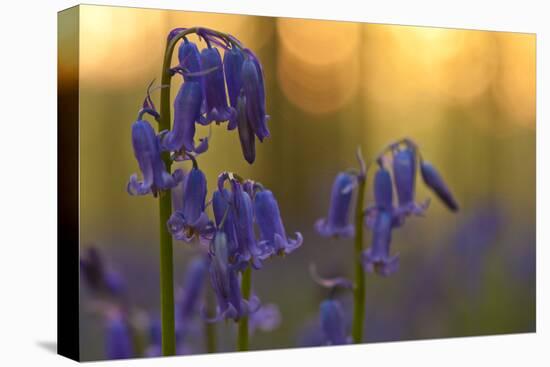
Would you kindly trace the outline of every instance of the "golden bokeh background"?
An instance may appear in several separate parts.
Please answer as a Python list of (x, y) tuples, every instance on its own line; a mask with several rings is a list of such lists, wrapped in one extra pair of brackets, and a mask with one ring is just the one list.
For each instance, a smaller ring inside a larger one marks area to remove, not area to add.
[[(458, 215), (449, 214), (435, 198), (425, 219), (415, 219), (394, 234), (394, 250), (401, 253), (402, 270), (392, 279), (368, 278), (367, 308), (397, 303), (409, 285), (406, 281), (420, 272), (429, 257), (450, 244), (448, 239), (484, 205), (497, 208), (505, 224), (499, 230), (485, 268), (489, 274), (477, 280), (484, 289), (475, 307), (451, 314), (445, 303), (429, 311), (445, 315), (430, 323), (418, 315), (418, 324), (399, 335), (403, 339), (528, 331), (534, 328), (534, 286), (522, 294), (523, 305), (502, 289), (509, 281), (506, 254), (517, 249), (534, 250), (535, 221), (536, 35), (530, 34), (281, 18), (85, 5), (80, 7), (80, 80), (81, 240), (84, 245), (95, 243), (106, 251), (128, 276), (133, 299), (151, 312), (158, 310), (157, 202), (151, 197), (129, 197), (124, 190), (129, 176), (138, 170), (131, 147), (130, 130), (150, 80), (158, 80), (168, 30), (183, 26), (206, 26), (234, 35), (258, 55), (264, 67), (271, 138), (257, 146), (257, 162), (251, 167), (243, 160), (236, 133), (214, 126), (211, 148), (199, 161), (208, 178), (211, 193), (218, 173), (227, 169), (263, 182), (278, 197), (288, 233), (302, 230), (306, 243), (298, 252), (255, 273), (255, 287), (263, 301), (279, 303), (283, 317), (282, 327), (270, 334), (258, 334), (253, 341), (253, 349), (294, 346), (303, 321), (315, 318), (319, 301), (325, 294), (310, 279), (307, 270), (310, 263), (350, 276), (352, 246), (348, 242), (320, 238), (311, 228), (315, 220), (326, 212), (332, 179), (337, 172), (355, 166), (354, 151), (359, 144), (369, 159), (385, 144), (406, 135), (420, 144), (423, 155), (438, 167), (462, 204)], [(101, 354), (100, 330), (85, 312), (82, 318), (83, 356), (94, 359)], [(175, 244), (176, 272), (181, 282), (187, 260), (196, 249), (186, 244)], [(459, 274), (447, 288), (460, 295), (461, 280)], [(419, 184), (418, 198), (434, 197)], [(182, 78), (175, 77), (172, 86), (174, 96)], [(495, 312), (506, 303), (510, 315)], [(209, 129), (200, 127), (197, 136), (207, 135)], [(371, 335), (367, 340), (380, 340)]]

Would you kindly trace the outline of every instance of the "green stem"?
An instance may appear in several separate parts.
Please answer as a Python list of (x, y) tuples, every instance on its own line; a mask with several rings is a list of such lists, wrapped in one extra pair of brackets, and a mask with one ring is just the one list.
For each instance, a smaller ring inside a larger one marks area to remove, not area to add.
[[(162, 354), (165, 356), (175, 355), (175, 329), (174, 306), (173, 259), (173, 250), (172, 237), (167, 228), (167, 223), (171, 214), (171, 193), (169, 189), (165, 192), (162, 192), (159, 197), (159, 211), (160, 253), (160, 283), (161, 305), (162, 341)], [(161, 82), (164, 88), (161, 88), (160, 107), (159, 131), (170, 130), (170, 79), (169, 70), (174, 44), (168, 43), (165, 52), (162, 73)], [(169, 174), (171, 171), (171, 164), (169, 152), (162, 152), (162, 158)]]
[(354, 296), (354, 310), (352, 330), (352, 335), (353, 343), (362, 343), (364, 321), (365, 307), (365, 277), (361, 259), (363, 250), (363, 204), (366, 179), (363, 175), (358, 175), (358, 188), (355, 215), (355, 249), (354, 253), (355, 271)]
[[(167, 222), (171, 214), (171, 192), (168, 190), (159, 194), (160, 244), (160, 282), (161, 304), (162, 340), (162, 352), (164, 356), (175, 355), (175, 332), (174, 309), (173, 266), (173, 250), (172, 237), (167, 228)], [(173, 52), (176, 44), (180, 39), (186, 35), (198, 32), (199, 28), (193, 27), (179, 33), (169, 41), (166, 45), (161, 74), (160, 110), (159, 131), (170, 130), (171, 125), (170, 94), (170, 84), (171, 78), (170, 69)], [(171, 171), (170, 152), (162, 152), (162, 158), (169, 174)], [(216, 32), (219, 36), (223, 37), (232, 43), (228, 36), (220, 32)]]
[(161, 302), (162, 338), (162, 353), (166, 356), (175, 355), (175, 332), (174, 309), (173, 269), (173, 263), (172, 236), (168, 232), (166, 224), (170, 216), (171, 210), (171, 196), (169, 190), (160, 196), (159, 201), (160, 224), (159, 228), (160, 232), (160, 280)]
[[(238, 351), (247, 351), (249, 347), (248, 321), (248, 317), (242, 317), (239, 322), (238, 329)], [(245, 300), (249, 300), (250, 296), (251, 288), (251, 267), (249, 266), (244, 270), (242, 278), (242, 295)]]

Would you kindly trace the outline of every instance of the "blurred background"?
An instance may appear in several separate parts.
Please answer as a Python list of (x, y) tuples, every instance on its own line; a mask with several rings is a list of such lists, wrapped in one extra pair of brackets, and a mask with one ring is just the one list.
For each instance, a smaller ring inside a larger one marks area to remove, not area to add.
[[(276, 194), (288, 233), (303, 232), (304, 246), (285, 259), (275, 258), (253, 274), (253, 287), (263, 302), (278, 304), (282, 318), (278, 328), (268, 333), (256, 332), (251, 340), (252, 350), (316, 345), (319, 304), (329, 293), (315, 284), (307, 268), (314, 262), (320, 274), (352, 276), (352, 241), (320, 238), (313, 229), (314, 222), (327, 214), (332, 179), (340, 171), (357, 166), (353, 152), (360, 145), (368, 160), (390, 141), (407, 136), (417, 142), (424, 157), (438, 167), (462, 207), (456, 215), (451, 213), (418, 181), (417, 199), (433, 198), (425, 218), (413, 218), (393, 235), (392, 251), (401, 253), (401, 269), (390, 278), (367, 276), (365, 339), (370, 342), (527, 332), (535, 331), (535, 85), (536, 35), (525, 34), (219, 14), (95, 6), (80, 6), (80, 205), (81, 247), (96, 245), (125, 279), (130, 301), (152, 315), (159, 312), (158, 204), (152, 196), (130, 197), (125, 190), (129, 176), (138, 171), (130, 140), (130, 130), (151, 79), (159, 80), (166, 35), (173, 27), (204, 26), (233, 34), (258, 55), (264, 67), (271, 137), (257, 147), (257, 161), (251, 167), (243, 159), (237, 133), (214, 126), (210, 151), (200, 157), (200, 165), (209, 180), (209, 194), (213, 191), (217, 175), (225, 169), (261, 182)], [(100, 359), (104, 356), (103, 325), (89, 310), (92, 296), (83, 288), (81, 294), (81, 358)], [(174, 243), (176, 284), (182, 285), (188, 261), (199, 252), (198, 245)], [(219, 323), (220, 351), (234, 351), (235, 339), (232, 324)], [(172, 97), (182, 81), (174, 77)], [(343, 293), (340, 298), (351, 311), (348, 296)], [(367, 201), (372, 201), (371, 186), (367, 186)], [(207, 135), (209, 129), (199, 129), (197, 136)], [(367, 231), (365, 247), (371, 242)], [(158, 92), (152, 96), (158, 105)]]

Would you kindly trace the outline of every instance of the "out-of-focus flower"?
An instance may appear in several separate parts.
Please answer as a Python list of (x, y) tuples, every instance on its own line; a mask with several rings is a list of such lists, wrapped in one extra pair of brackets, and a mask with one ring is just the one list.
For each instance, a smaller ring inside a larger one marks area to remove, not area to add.
[(206, 106), (206, 118), (207, 122), (215, 121), (219, 123), (225, 121), (230, 120), (235, 112), (232, 108), (228, 106), (224, 80), (223, 63), (219, 51), (215, 48), (204, 48), (201, 53), (201, 70), (212, 70), (202, 76)]
[(174, 212), (167, 223), (170, 233), (178, 240), (189, 242), (196, 236), (204, 243), (208, 243), (213, 237), (214, 231), (214, 227), (212, 223), (205, 212), (205, 203), (207, 192), (206, 179), (203, 172), (194, 166), (189, 173), (185, 187), (182, 209)]
[(421, 169), (421, 173), (423, 180), (427, 186), (431, 189), (451, 211), (458, 211), (459, 207), (455, 199), (450, 190), (434, 166), (429, 163), (423, 160), (420, 165)]
[(164, 163), (161, 158), (160, 141), (151, 125), (146, 120), (138, 120), (132, 126), (132, 142), (135, 156), (137, 160), (143, 176), (143, 181), (139, 182), (136, 174), (132, 175), (127, 186), (128, 193), (132, 195), (144, 195), (152, 192), (155, 197), (160, 190), (167, 190), (176, 186), (183, 178), (183, 171), (177, 168), (171, 176), (167, 171)]
[(320, 317), (321, 327), (325, 337), (326, 343), (332, 345), (340, 345), (348, 343), (345, 322), (344, 313), (340, 304), (337, 300), (331, 299), (327, 299), (320, 304)]
[(213, 247), (210, 256), (210, 261), (209, 270), (211, 283), (215, 293), (218, 305), (217, 310), (217, 315), (208, 321), (214, 322), (223, 319), (232, 319), (236, 321), (252, 312), (256, 312), (260, 305), (257, 297), (251, 297), (250, 301), (244, 300), (241, 293), (239, 275), (234, 266), (229, 263), (229, 253), (227, 240), (224, 232), (217, 232), (213, 243)]
[(208, 259), (204, 256), (199, 256), (191, 261), (186, 272), (185, 277), (184, 285), (177, 303), (178, 321), (177, 328), (180, 339), (185, 338), (188, 330), (188, 325), (195, 314), (198, 304), (203, 287), (205, 278), (208, 271)]
[(273, 304), (265, 304), (260, 307), (257, 311), (250, 314), (248, 322), (249, 328), (249, 334), (252, 335), (256, 330), (260, 330), (264, 332), (268, 332), (274, 330), (280, 326), (281, 320), (281, 314), (279, 309), (277, 305)]
[(389, 171), (382, 167), (380, 167), (375, 176), (374, 183), (374, 192), (376, 209), (378, 210), (393, 211), (393, 193), (391, 177)]
[(289, 254), (297, 248), (301, 246), (303, 238), (300, 232), (296, 232), (296, 239), (288, 239), (286, 233), (282, 220), (278, 204), (273, 194), (270, 190), (262, 190), (256, 193), (254, 201), (255, 212), (256, 220), (260, 229), (261, 239), (260, 245), (266, 245), (272, 248), (274, 253), (281, 254)]
[(118, 359), (131, 358), (134, 352), (133, 348), (130, 328), (124, 316), (118, 312), (112, 312), (107, 318), (105, 341), (105, 350), (107, 359)]
[(81, 272), (89, 289), (97, 293), (103, 293), (114, 296), (119, 295), (124, 292), (125, 286), (124, 281), (118, 272), (107, 269), (102, 256), (98, 249), (95, 247), (88, 247), (85, 251), (80, 260), (80, 266)]
[(393, 217), (391, 212), (386, 210), (378, 210), (374, 220), (373, 233), (371, 247), (363, 253), (363, 263), (367, 271), (372, 273), (375, 272), (380, 275), (387, 276), (391, 274), (397, 270), (399, 265), (399, 260), (398, 255), (394, 256), (390, 256), (390, 248)]
[(416, 166), (417, 163), (415, 150), (411, 147), (407, 146), (404, 148), (397, 148), (393, 150), (393, 173), (398, 200), (399, 207), (397, 209), (397, 215), (407, 216), (411, 214), (418, 215), (422, 215), (427, 208), (429, 200), (422, 204), (415, 203), (415, 192)]
[(355, 184), (355, 177), (348, 173), (339, 173), (336, 178), (333, 185), (332, 190), (328, 217), (320, 219), (316, 222), (315, 227), (318, 233), (323, 236), (328, 237), (332, 236), (348, 238), (353, 236), (355, 232), (354, 225), (350, 222), (352, 197)]
[(245, 59), (242, 65), (242, 72), (241, 72), (243, 91), (246, 99), (246, 107), (247, 115), (254, 132), (260, 141), (263, 142), (264, 138), (269, 137), (270, 133), (267, 127), (267, 121), (269, 117), (265, 113), (265, 88), (263, 78), (263, 73), (261, 65), (258, 59), (254, 53), (248, 49), (244, 49)]

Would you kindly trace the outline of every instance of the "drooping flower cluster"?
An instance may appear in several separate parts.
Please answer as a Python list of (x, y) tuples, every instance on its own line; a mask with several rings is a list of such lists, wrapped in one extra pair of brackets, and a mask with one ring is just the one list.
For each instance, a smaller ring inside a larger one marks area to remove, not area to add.
[[(451, 192), (435, 168), (430, 164), (424, 161), (420, 155), (417, 145), (409, 139), (402, 139), (386, 147), (376, 158), (374, 163), (378, 166), (373, 182), (374, 203), (364, 210), (364, 223), (372, 232), (371, 246), (363, 254), (363, 263), (365, 270), (385, 276), (390, 275), (398, 269), (399, 263), (398, 255), (392, 256), (390, 252), (390, 247), (393, 229), (400, 227), (405, 223), (406, 218), (412, 215), (422, 216), (428, 207), (429, 201), (419, 203), (415, 201), (416, 180), (418, 165), (424, 182), (442, 201), (450, 210), (454, 211), (458, 210), (458, 205)], [(354, 236), (354, 228), (350, 220), (355, 210), (362, 210), (362, 208), (353, 208), (351, 201), (356, 186), (354, 175), (365, 175), (366, 172), (353, 173), (345, 172), (337, 175), (333, 186), (328, 217), (317, 221), (315, 227), (321, 236), (350, 237)], [(397, 204), (394, 199), (394, 188), (397, 195)]]
[[(170, 69), (171, 73), (181, 74), (184, 80), (176, 95), (174, 102), (174, 114), (172, 128), (157, 134), (151, 124), (143, 118), (146, 113), (159, 120), (160, 115), (152, 101), (149, 88), (136, 122), (132, 126), (132, 144), (143, 178), (139, 180), (137, 174), (131, 176), (126, 190), (132, 195), (145, 195), (151, 193), (156, 196), (160, 191), (171, 189), (183, 180), (182, 171), (176, 170), (170, 175), (162, 158), (162, 152), (171, 152), (173, 160), (186, 160), (192, 155), (204, 153), (209, 148), (209, 136), (195, 140), (196, 124), (205, 125), (216, 123), (228, 122), (228, 131), (237, 128), (244, 157), (251, 164), (255, 159), (255, 139), (262, 141), (270, 135), (267, 123), (265, 89), (261, 64), (257, 56), (234, 37), (204, 28), (198, 28), (196, 34), (206, 42), (207, 47), (200, 51), (196, 43), (191, 42), (187, 36), (183, 36), (178, 51), (179, 64)], [(169, 33), (169, 40), (175, 37), (186, 28), (176, 28)], [(223, 61), (219, 50), (224, 50)]]
[[(184, 81), (174, 101), (174, 129), (162, 135), (162, 145), (165, 150), (176, 152), (184, 151), (189, 152), (202, 153), (209, 142), (205, 137), (196, 147), (194, 142), (195, 124), (208, 125), (212, 122), (218, 124), (228, 121), (228, 130), (238, 129), (243, 154), (248, 163), (253, 163), (255, 159), (255, 136), (261, 141), (270, 135), (267, 125), (268, 117), (265, 112), (265, 91), (262, 67), (257, 56), (233, 37), (225, 38), (208, 29), (200, 28), (197, 32), (198, 36), (205, 40), (207, 47), (200, 52), (197, 45), (184, 36), (178, 51), (179, 64), (170, 70), (182, 74)], [(186, 29), (181, 28), (172, 31), (172, 37)], [(223, 60), (220, 53), (220, 49), (224, 51)]]
[[(166, 223), (167, 230), (175, 239), (190, 243), (196, 240), (208, 247), (208, 257), (190, 267), (184, 293), (180, 298), (181, 310), (177, 317), (176, 337), (180, 339), (185, 335), (190, 315), (194, 309), (206, 270), (217, 299), (217, 314), (212, 318), (202, 315), (209, 321), (228, 319), (238, 320), (243, 317), (252, 315), (250, 327), (268, 330), (277, 326), (280, 316), (275, 308), (262, 306), (255, 295), (249, 296), (249, 285), (241, 292), (243, 274), (249, 266), (259, 270), (267, 257), (292, 253), (304, 240), (298, 231), (294, 239), (287, 236), (275, 195), (260, 184), (249, 180), (245, 181), (230, 173), (223, 173), (218, 179), (218, 188), (208, 202), (207, 182), (205, 174), (200, 170), (197, 161), (198, 156), (208, 150), (210, 137), (195, 138), (197, 124), (205, 126), (227, 122), (227, 130), (237, 129), (244, 159), (251, 164), (256, 160), (256, 138), (261, 142), (271, 135), (267, 126), (266, 101), (263, 71), (258, 57), (232, 36), (208, 28), (175, 28), (169, 33), (166, 60), (170, 59), (172, 50), (180, 40), (177, 65), (163, 70), (163, 81), (178, 74), (182, 76), (183, 82), (174, 99), (174, 117), (170, 128), (157, 133), (144, 117), (147, 113), (166, 127), (167, 123), (157, 110), (150, 95), (151, 84), (132, 130), (132, 144), (143, 178), (140, 182), (136, 173), (131, 176), (126, 190), (132, 195), (161, 194), (169, 191), (172, 196), (172, 212)], [(191, 160), (194, 167), (188, 172), (178, 168), (170, 175), (171, 163)], [(157, 342), (151, 344), (150, 355), (160, 352), (159, 333), (152, 327)], [(187, 37), (194, 32), (207, 46), (202, 50)], [(163, 94), (162, 111), (166, 109), (167, 94)], [(206, 213), (212, 203), (213, 221)], [(167, 196), (161, 196), (161, 202), (167, 200)]]
[[(240, 280), (240, 272), (250, 265), (256, 269), (261, 268), (263, 261), (274, 255), (289, 254), (302, 244), (303, 239), (300, 233), (296, 233), (296, 239), (289, 239), (286, 234), (277, 202), (271, 191), (265, 189), (261, 184), (248, 180), (244, 181), (232, 173), (224, 172), (219, 177), (217, 191), (213, 193), (212, 203), (216, 226), (216, 233), (210, 249), (210, 274), (211, 282), (218, 301), (218, 312), (214, 320), (219, 320), (223, 318), (237, 320), (258, 310), (260, 306), (259, 299), (253, 295), (249, 300), (242, 298)], [(259, 227), (260, 237), (256, 238), (254, 226), (255, 222)], [(224, 188), (225, 182), (229, 182), (229, 189)]]

